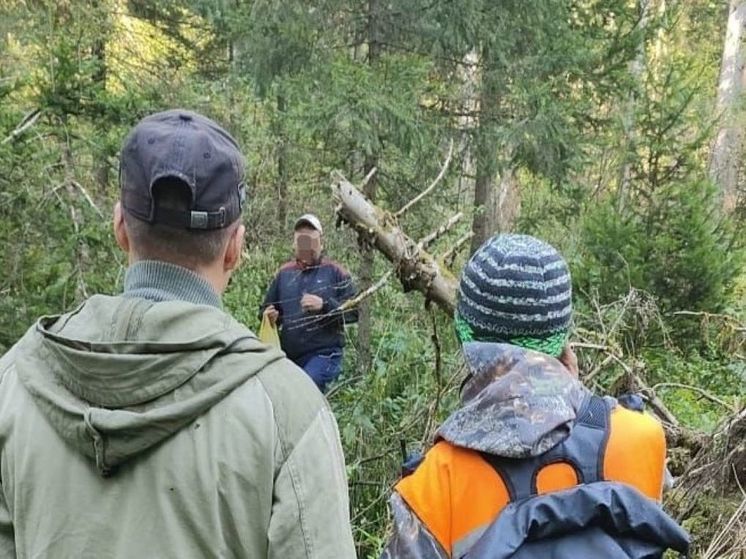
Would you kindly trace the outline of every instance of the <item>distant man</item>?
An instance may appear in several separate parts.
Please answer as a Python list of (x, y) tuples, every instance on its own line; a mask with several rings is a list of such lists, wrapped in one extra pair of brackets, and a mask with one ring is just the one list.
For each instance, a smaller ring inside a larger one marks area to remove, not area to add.
[(344, 325), (357, 321), (357, 312), (354, 308), (341, 313), (340, 306), (355, 295), (355, 288), (348, 272), (340, 264), (323, 257), (323, 229), (318, 217), (306, 213), (295, 222), (293, 242), (295, 259), (283, 265), (271, 283), (262, 306), (262, 313), (274, 324), (280, 326), (281, 347), (290, 359), (305, 370), (321, 391), (325, 392), (330, 382), (334, 381), (341, 372), (344, 342)]
[(0, 558), (146, 557), (193, 559), (212, 557), (284, 559), (354, 558), (355, 552), (350, 528), (344, 464), (336, 423), (326, 403), (306, 376), (277, 350), (267, 347), (221, 308), (221, 296), (240, 260), (245, 230), (240, 218), (244, 203), (244, 161), (234, 139), (215, 122), (189, 111), (173, 110), (145, 117), (127, 136), (120, 157), (121, 202), (115, 206), (113, 223), (116, 240), (130, 260), (121, 296), (95, 295), (67, 315), (41, 318), (0, 361)]

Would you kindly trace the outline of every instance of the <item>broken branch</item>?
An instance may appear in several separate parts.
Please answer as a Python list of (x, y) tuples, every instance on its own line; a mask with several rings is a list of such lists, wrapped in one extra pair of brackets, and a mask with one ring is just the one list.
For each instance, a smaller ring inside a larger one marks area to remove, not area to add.
[(398, 219), (400, 217), (420, 201), (432, 191), (442, 179), (449, 167), (453, 151), (453, 140), (451, 140), (449, 146), (447, 157), (438, 175), (428, 187), (402, 207), (402, 208), (393, 215), (393, 217)]
[(353, 298), (347, 300), (336, 310), (339, 312), (344, 312), (354, 307), (383, 287), (392, 275), (394, 269), (390, 269), (375, 283), (368, 288), (358, 294)]
[(703, 389), (695, 386), (679, 383), (669, 382), (655, 384), (651, 389), (654, 392), (661, 388), (677, 388), (695, 392), (707, 399), (722, 406), (732, 414), (738, 413), (731, 405), (730, 405)]
[(441, 261), (450, 266), (451, 266), (456, 255), (474, 236), (474, 231), (469, 231), (456, 242), (453, 247), (452, 247), (441, 256)]
[(73, 186), (75, 186), (83, 195), (86, 200), (89, 204), (103, 220), (104, 216), (100, 209), (97, 206), (91, 197), (81, 184), (76, 181), (72, 180), (71, 182)]
[(673, 316), (697, 317), (703, 319), (703, 321), (712, 320), (710, 319), (720, 320), (722, 324), (727, 324), (731, 331), (741, 333), (746, 333), (746, 325), (742, 323), (734, 316), (727, 314), (721, 314), (698, 311), (678, 311), (673, 313)]
[(678, 420), (669, 410), (642, 378), (617, 356), (610, 352), (612, 358), (627, 374), (632, 380), (639, 391), (645, 395), (651, 407), (659, 417), (676, 429), (680, 429), (680, 424)]
[(2, 141), (3, 145), (15, 139), (32, 126), (34, 125), (42, 113), (41, 109), (36, 109), (24, 117), (20, 124), (15, 128), (11, 134)]
[(418, 249), (424, 249), (437, 239), (447, 232), (460, 221), (463, 216), (463, 212), (460, 212), (450, 218), (449, 220), (436, 230), (421, 239), (417, 245)]
[(363, 180), (359, 188), (364, 191), (365, 186), (368, 184), (372, 177), (376, 174), (378, 169), (374, 165), (370, 170)]

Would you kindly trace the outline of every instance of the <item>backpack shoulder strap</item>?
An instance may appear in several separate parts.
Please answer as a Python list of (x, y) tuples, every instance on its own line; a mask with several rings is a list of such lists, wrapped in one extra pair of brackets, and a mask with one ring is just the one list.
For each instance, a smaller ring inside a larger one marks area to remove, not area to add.
[(575, 470), (580, 484), (587, 484), (604, 480), (604, 458), (609, 436), (611, 406), (605, 399), (592, 394), (583, 404), (567, 438), (556, 446), (540, 456), (516, 459), (508, 458), (482, 453), (483, 458), (493, 467), (503, 481), (512, 502), (523, 500), (538, 494), (537, 485), (537, 476), (544, 467), (556, 463), (567, 463)]

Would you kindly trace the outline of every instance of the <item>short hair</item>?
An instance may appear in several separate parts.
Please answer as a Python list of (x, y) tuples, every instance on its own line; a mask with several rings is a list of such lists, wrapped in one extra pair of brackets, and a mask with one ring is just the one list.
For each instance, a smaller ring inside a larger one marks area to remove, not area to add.
[[(238, 225), (240, 218), (233, 223), (221, 229), (207, 230), (185, 229), (143, 221), (124, 210), (124, 218), (132, 248), (138, 259), (163, 261), (192, 269), (211, 264), (219, 258), (230, 236)], [(164, 208), (180, 211), (189, 211), (191, 203), (191, 193), (188, 186), (183, 181), (173, 178), (163, 178), (153, 185), (154, 208)]]

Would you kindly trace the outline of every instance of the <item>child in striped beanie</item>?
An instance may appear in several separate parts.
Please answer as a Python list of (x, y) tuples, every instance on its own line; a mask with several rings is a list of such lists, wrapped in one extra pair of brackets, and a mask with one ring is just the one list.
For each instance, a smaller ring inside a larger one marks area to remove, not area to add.
[(559, 358), (565, 353), (572, 316), (571, 279), (567, 264), (557, 250), (545, 242), (528, 235), (500, 234), (485, 242), (471, 257), (462, 273), (455, 321), (458, 337), (462, 343), (473, 341), (505, 343), (540, 352)]

